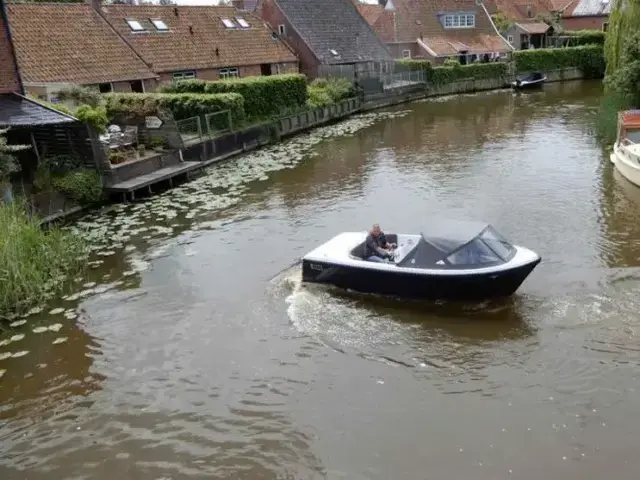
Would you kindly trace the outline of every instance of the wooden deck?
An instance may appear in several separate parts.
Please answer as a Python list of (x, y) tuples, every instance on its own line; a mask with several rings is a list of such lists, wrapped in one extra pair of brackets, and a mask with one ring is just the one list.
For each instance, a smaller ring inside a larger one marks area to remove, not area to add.
[(195, 161), (186, 161), (178, 164), (163, 168), (153, 172), (108, 186), (105, 188), (107, 192), (114, 193), (121, 193), (126, 197), (128, 193), (134, 200), (134, 192), (145, 187), (149, 188), (153, 185), (166, 180), (170, 181), (177, 176), (182, 175), (203, 167), (203, 162)]

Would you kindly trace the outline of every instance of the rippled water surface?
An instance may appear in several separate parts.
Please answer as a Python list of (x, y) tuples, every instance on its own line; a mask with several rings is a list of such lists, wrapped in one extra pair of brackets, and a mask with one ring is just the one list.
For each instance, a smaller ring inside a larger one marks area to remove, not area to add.
[[(637, 442), (639, 429), (640, 299), (640, 191), (617, 177), (588, 130), (601, 94), (597, 83), (547, 85), (543, 92), (516, 95), (506, 91), (425, 101), (358, 117), (216, 167), (195, 181), (151, 199), (86, 218), (73, 227), (92, 241), (92, 269), (60, 300), (16, 323), (0, 339), (0, 479), (176, 479), (199, 478), (260, 479), (558, 479), (636, 479), (640, 470)], [(465, 306), (404, 302), (300, 285), (299, 267), (287, 268), (294, 260), (337, 233), (380, 222), (387, 231), (417, 231), (434, 215), (491, 221), (505, 236), (540, 253), (544, 260), (512, 299)]]

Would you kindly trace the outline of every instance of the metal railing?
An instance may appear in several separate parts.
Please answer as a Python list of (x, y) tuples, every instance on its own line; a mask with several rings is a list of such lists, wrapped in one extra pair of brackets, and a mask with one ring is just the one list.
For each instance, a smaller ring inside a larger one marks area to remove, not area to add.
[(176, 122), (178, 131), (185, 145), (197, 143), (207, 139), (211, 139), (225, 133), (231, 132), (233, 128), (231, 113), (228, 109), (223, 111), (210, 113), (202, 116), (196, 116), (181, 120)]

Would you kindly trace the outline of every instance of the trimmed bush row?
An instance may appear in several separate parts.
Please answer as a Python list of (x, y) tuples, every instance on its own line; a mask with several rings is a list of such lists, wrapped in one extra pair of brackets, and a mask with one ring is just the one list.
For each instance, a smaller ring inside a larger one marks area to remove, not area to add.
[(584, 46), (560, 48), (541, 49), (514, 51), (513, 56), (517, 71), (521, 72), (544, 71), (549, 71), (566, 68), (578, 68), (584, 72), (585, 76), (593, 78), (603, 76), (605, 67), (604, 52), (602, 45), (584, 45)]
[(411, 71), (420, 70), (427, 70), (427, 82), (436, 85), (440, 85), (467, 80), (476, 80), (500, 78), (506, 75), (509, 66), (503, 62), (468, 64), (470, 65), (440, 66), (434, 67), (426, 60), (405, 59), (407, 60), (398, 60), (398, 64)]
[(352, 82), (344, 78), (317, 78), (308, 86), (308, 105), (313, 108), (324, 107), (356, 96), (356, 92)]
[(118, 115), (132, 115), (140, 117), (157, 114), (162, 111), (170, 112), (176, 120), (180, 120), (225, 110), (229, 110), (235, 125), (245, 120), (244, 98), (238, 93), (215, 94), (189, 93), (152, 93), (148, 94), (130, 93), (105, 94), (107, 111), (110, 117)]
[(596, 44), (603, 45), (605, 41), (605, 32), (598, 30), (582, 30), (578, 31), (572, 31), (566, 32), (562, 35), (571, 38), (571, 46), (590, 45)]
[(303, 75), (295, 74), (254, 77), (208, 82), (200, 80), (183, 80), (163, 87), (162, 91), (173, 93), (238, 94), (244, 98), (244, 108), (247, 118), (266, 118), (284, 111), (304, 107), (307, 100), (307, 84), (306, 79)]

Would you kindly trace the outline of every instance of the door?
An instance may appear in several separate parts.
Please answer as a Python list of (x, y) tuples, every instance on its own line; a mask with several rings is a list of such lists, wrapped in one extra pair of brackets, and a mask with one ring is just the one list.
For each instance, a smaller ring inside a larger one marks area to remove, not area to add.
[(272, 73), (271, 68), (271, 64), (261, 64), (261, 75), (266, 76), (270, 76)]

